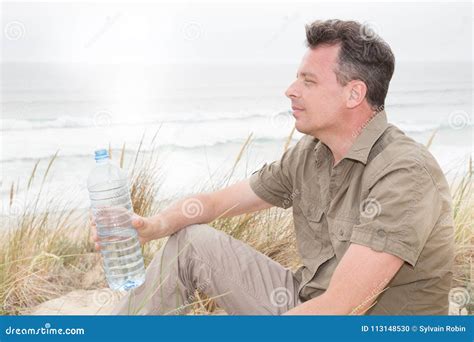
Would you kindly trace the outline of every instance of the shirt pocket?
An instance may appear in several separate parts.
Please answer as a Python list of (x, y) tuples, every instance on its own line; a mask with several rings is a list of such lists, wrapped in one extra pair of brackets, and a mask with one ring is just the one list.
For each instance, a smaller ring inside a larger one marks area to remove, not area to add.
[(343, 256), (349, 247), (354, 225), (356, 225), (358, 222), (356, 218), (351, 218), (347, 216), (343, 218), (334, 218), (328, 217), (328, 229), (332, 246), (335, 252), (337, 260), (341, 260)]
[(294, 216), (295, 224), (297, 244), (298, 250), (304, 264), (310, 271), (312, 275), (316, 272), (320, 265), (332, 257), (334, 254), (330, 240), (327, 227), (327, 221), (324, 212), (320, 207), (309, 205), (302, 203), (298, 203), (298, 208), (299, 212)]
[(302, 202), (297, 203), (298, 210), (299, 208), (297, 215), (300, 216), (300, 225), (302, 229), (309, 237), (314, 238), (321, 238), (321, 236), (325, 226), (325, 223), (323, 219), (324, 211), (316, 205), (309, 204)]

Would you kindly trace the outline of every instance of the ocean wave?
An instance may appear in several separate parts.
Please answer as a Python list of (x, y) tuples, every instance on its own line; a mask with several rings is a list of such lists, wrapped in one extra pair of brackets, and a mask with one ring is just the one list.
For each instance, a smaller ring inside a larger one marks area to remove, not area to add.
[[(156, 145), (156, 151), (170, 152), (181, 151), (186, 152), (199, 151), (203, 149), (226, 148), (233, 146), (241, 146), (245, 141), (248, 136), (235, 134), (231, 135), (230, 132), (221, 131), (219, 135), (213, 136), (209, 136), (205, 139), (176, 139), (171, 136), (166, 138)], [(430, 133), (436, 130), (452, 130), (453, 128), (448, 121), (437, 123), (406, 121), (393, 122), (393, 124), (409, 135), (413, 135)], [(281, 130), (279, 133), (271, 130), (262, 130), (255, 134), (252, 140), (253, 145), (259, 145), (284, 144), (288, 136), (289, 130)], [(18, 158), (11, 158), (12, 154), (1, 159), (2, 163), (15, 162), (31, 162), (51, 158), (55, 150), (51, 149), (49, 153), (43, 149), (40, 151), (31, 151), (31, 156), (26, 156)], [(81, 150), (79, 148), (70, 150), (66, 153), (59, 151), (59, 157), (78, 158), (91, 158), (91, 153), (76, 153)], [(138, 141), (127, 141), (126, 153), (134, 155), (136, 152), (135, 147), (138, 147)], [(141, 150), (146, 153), (152, 151), (153, 147), (144, 144)], [(302, 134), (298, 132), (293, 136), (293, 142), (297, 141)], [(114, 148), (112, 153), (117, 155), (122, 151), (118, 148)], [(465, 126), (473, 126), (472, 122), (467, 122)], [(248, 125), (248, 121), (241, 124)]]
[[(208, 148), (218, 148), (222, 147), (224, 148), (232, 146), (240, 146), (244, 144), (247, 138), (243, 138), (241, 139), (219, 139), (213, 142), (193, 145), (176, 143), (174, 144), (161, 144), (157, 145), (156, 150), (158, 152), (176, 151), (191, 152), (196, 150), (200, 150)], [(4, 159), (0, 159), (1, 163), (22, 162), (34, 162), (48, 160), (52, 158), (54, 154), (46, 153), (37, 157), (10, 158)], [(253, 146), (257, 145), (270, 144), (280, 145), (284, 146), (288, 137), (274, 138), (267, 137), (261, 138), (255, 138), (250, 141)], [(89, 153), (85, 154), (81, 153), (69, 153), (69, 154), (59, 151), (58, 158), (63, 158), (92, 159), (94, 158), (93, 153)], [(140, 150), (141, 153), (148, 153), (153, 151), (152, 146), (142, 146)], [(130, 155), (134, 155), (137, 153), (137, 149), (130, 148), (126, 148), (126, 153)], [(120, 155), (122, 149), (112, 149), (112, 157)], [(297, 142), (299, 138), (292, 137), (292, 142)]]
[[(123, 120), (117, 120), (105, 112), (101, 115), (90, 117), (78, 117), (64, 116), (51, 120), (37, 120), (5, 119), (1, 120), (1, 127), (0, 131), (20, 131), (46, 129), (56, 129), (87, 128), (101, 126), (113, 127), (120, 126), (140, 126), (154, 124), (193, 124), (218, 122), (237, 121), (252, 119), (269, 119), (273, 116), (270, 114), (242, 114), (238, 113), (218, 114), (213, 115), (209, 114), (204, 117), (199, 115), (199, 119), (196, 118), (198, 115), (181, 115), (177, 114), (173, 115), (169, 118), (159, 118), (161, 119), (146, 118), (139, 121)], [(284, 111), (274, 114), (277, 115), (289, 113), (289, 111)]]
[(445, 87), (441, 87), (436, 84), (432, 85), (431, 87), (426, 85), (422, 87), (416, 86), (404, 86), (403, 88), (399, 88), (391, 89), (389, 93), (409, 95), (412, 94), (418, 94), (416, 95), (424, 94), (443, 93), (441, 94), (456, 92), (471, 92), (473, 88), (471, 83), (461, 83), (463, 84), (458, 84), (451, 86)]
[[(78, 117), (64, 116), (51, 120), (35, 120), (5, 119), (1, 120), (1, 126), (0, 131), (23, 131), (47, 129), (67, 129), (82, 128), (105, 127), (110, 128), (122, 126), (142, 126), (168, 124), (184, 125), (197, 124), (204, 125), (208, 124), (225, 123), (232, 123), (250, 125), (250, 120), (271, 120), (280, 116), (290, 115), (291, 111), (279, 111), (274, 114), (248, 113), (233, 112), (235, 113), (208, 114), (204, 117), (200, 115), (173, 115), (168, 118), (162, 118), (158, 119), (150, 117), (138, 121), (124, 120), (117, 120), (109, 118), (107, 113), (104, 112), (103, 116), (94, 118), (88, 117)], [(408, 132), (420, 132), (437, 128), (445, 128), (449, 128), (448, 123), (443, 123), (440, 127), (435, 123), (428, 124), (416, 122), (393, 122), (400, 125), (402, 129)], [(393, 104), (387, 105), (388, 110), (398, 108), (414, 107), (424, 105), (420, 103), (413, 103), (409, 104)], [(460, 106), (458, 103), (452, 105)]]

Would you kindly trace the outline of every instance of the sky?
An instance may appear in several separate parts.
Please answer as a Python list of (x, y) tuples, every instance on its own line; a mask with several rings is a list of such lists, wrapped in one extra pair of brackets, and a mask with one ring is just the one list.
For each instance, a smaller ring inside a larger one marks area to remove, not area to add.
[(17, 62), (86, 63), (90, 64), (113, 63), (142, 63), (146, 64), (193, 63), (225, 64), (234, 63), (293, 63), (301, 58), (305, 49), (304, 25), (318, 19), (353, 19), (367, 24), (390, 44), (398, 61), (470, 61), (472, 54), (472, 31), (473, 15), (471, 3), (423, 2), (410, 3), (340, 2), (326, 2), (294, 3), (289, 1), (277, 3), (260, 2), (178, 2), (168, 3), (104, 2), (96, 3), (74, 2), (10, 2), (2, 1), (2, 62)]

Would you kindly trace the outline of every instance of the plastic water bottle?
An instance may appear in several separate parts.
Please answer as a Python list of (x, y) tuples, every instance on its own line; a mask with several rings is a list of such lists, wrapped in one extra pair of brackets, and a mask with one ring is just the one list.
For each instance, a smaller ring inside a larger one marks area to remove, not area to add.
[(90, 172), (87, 182), (92, 212), (95, 219), (105, 273), (110, 288), (114, 290), (129, 290), (139, 286), (145, 281), (145, 268), (137, 233), (131, 223), (133, 212), (130, 195), (128, 177), (124, 171), (110, 160), (107, 150), (102, 149), (95, 151), (96, 166)]

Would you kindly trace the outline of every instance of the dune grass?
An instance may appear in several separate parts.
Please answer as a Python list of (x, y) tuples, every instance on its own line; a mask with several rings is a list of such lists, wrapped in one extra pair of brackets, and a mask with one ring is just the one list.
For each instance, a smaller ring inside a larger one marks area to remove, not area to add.
[[(17, 315), (34, 306), (67, 293), (73, 290), (102, 288), (107, 286), (103, 274), (94, 271), (101, 270), (100, 255), (94, 251), (93, 244), (90, 240), (90, 231), (87, 212), (71, 208), (70, 199), (59, 194), (45, 192), (48, 175), (58, 156), (57, 152), (50, 160), (42, 177), (37, 176), (38, 161), (34, 167), (28, 180), (23, 184), (12, 183), (11, 187), (9, 205), (3, 212), (0, 228), (0, 300), (2, 304), (1, 315)], [(296, 249), (291, 210), (272, 208), (264, 211), (231, 218), (217, 218), (211, 225), (250, 245), (285, 266), (295, 269), (300, 263)], [(125, 143), (117, 154), (109, 147), (111, 157), (122, 167), (127, 167), (131, 181), (131, 194), (134, 212), (143, 216), (155, 215), (167, 204), (159, 201), (157, 196), (162, 181), (159, 172), (160, 159), (155, 139), (158, 131), (151, 141), (151, 152), (144, 152), (142, 148), (145, 136), (141, 141), (138, 149), (133, 158), (126, 160), (126, 148)], [(472, 165), (468, 172), (455, 179), (452, 186), (454, 208), (456, 252), (453, 287), (468, 288), (472, 292), (472, 260), (474, 209), (472, 198)], [(202, 294), (196, 292), (196, 302), (193, 309), (194, 314), (204, 314), (214, 311), (215, 305)], [(216, 187), (224, 186), (230, 182), (237, 165), (241, 162), (244, 151), (252, 141), (250, 135), (237, 157), (234, 166)], [(142, 249), (147, 266), (165, 239), (149, 242)], [(33, 184), (40, 184), (40, 193), (30, 194)], [(17, 196), (19, 190), (25, 190), (26, 199), (20, 201)], [(284, 149), (288, 148), (293, 132), (284, 144)], [(470, 314), (474, 308), (468, 307)]]

